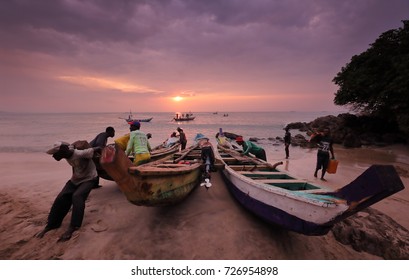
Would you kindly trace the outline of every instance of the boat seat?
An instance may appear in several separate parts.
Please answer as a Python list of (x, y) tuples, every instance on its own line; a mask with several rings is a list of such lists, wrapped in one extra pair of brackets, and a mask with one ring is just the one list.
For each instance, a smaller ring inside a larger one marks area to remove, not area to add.
[(241, 171), (257, 169), (268, 169), (269, 167), (270, 166), (263, 164), (265, 165), (256, 165), (252, 164), (244, 165), (240, 164), (242, 165), (229, 165), (229, 167), (236, 171)]
[(229, 158), (223, 158), (223, 161), (227, 163), (231, 163), (239, 161), (238, 160), (232, 157), (227, 157)]
[(302, 183), (308, 183), (308, 182), (304, 180), (290, 179), (261, 179), (256, 181), (260, 183), (271, 184), (281, 184)]
[(247, 176), (245, 175), (253, 175), (251, 174), (260, 175), (287, 175), (286, 173), (277, 171), (237, 171), (237, 173)]

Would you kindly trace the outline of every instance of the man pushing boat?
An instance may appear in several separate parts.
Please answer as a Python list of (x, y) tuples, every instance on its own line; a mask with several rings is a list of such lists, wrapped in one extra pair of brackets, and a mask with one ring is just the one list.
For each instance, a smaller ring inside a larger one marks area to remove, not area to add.
[(43, 230), (35, 235), (37, 238), (41, 238), (49, 231), (60, 227), (63, 220), (72, 206), (72, 212), (71, 221), (69, 227), (61, 236), (58, 240), (59, 243), (70, 239), (73, 233), (81, 227), (84, 215), (85, 203), (92, 189), (97, 183), (98, 174), (93, 160), (94, 152), (101, 149), (100, 147), (90, 148), (82, 150), (77, 149), (65, 142), (57, 142), (47, 153), (53, 156), (57, 162), (64, 158), (72, 167), (72, 175), (56, 198), (50, 210), (47, 224)]

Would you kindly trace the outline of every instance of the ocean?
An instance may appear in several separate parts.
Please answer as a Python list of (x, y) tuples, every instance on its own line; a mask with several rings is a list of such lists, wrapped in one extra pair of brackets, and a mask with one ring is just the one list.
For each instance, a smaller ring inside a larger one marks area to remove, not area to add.
[[(86, 140), (90, 141), (99, 133), (105, 131), (106, 126), (114, 126), (116, 133), (114, 139), (129, 132), (129, 126), (124, 119), (129, 115), (125, 112), (113, 113), (12, 113), (0, 112), (0, 153), (43, 153), (57, 141), (73, 142), (77, 140)], [(149, 122), (141, 122), (141, 132), (152, 133), (153, 137), (149, 140), (152, 147), (162, 143), (178, 126), (184, 129), (188, 139), (188, 146), (192, 144), (197, 133), (201, 133), (207, 136), (215, 143), (215, 135), (221, 127), (225, 131), (242, 135), (246, 140), (250, 137), (256, 137), (262, 139), (274, 138), (278, 136), (283, 137), (286, 124), (293, 122), (309, 122), (320, 116), (333, 115), (338, 115), (340, 112), (295, 112), (232, 112), (224, 117), (224, 113), (206, 112), (192, 113), (196, 117), (193, 121), (177, 122), (173, 120), (175, 113), (171, 112), (133, 113), (134, 118), (154, 118)], [(113, 139), (109, 138), (108, 143), (112, 143)]]

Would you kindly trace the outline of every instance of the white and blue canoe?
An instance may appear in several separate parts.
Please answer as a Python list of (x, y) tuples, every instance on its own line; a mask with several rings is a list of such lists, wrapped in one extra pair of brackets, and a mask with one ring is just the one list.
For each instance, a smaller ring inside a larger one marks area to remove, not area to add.
[(374, 165), (370, 167), (352, 182), (345, 186), (335, 191), (311, 183), (305, 180), (296, 179), (289, 174), (276, 169), (282, 162), (273, 165), (267, 162), (253, 157), (243, 156), (235, 150), (226, 148), (218, 145), (218, 155), (225, 165), (222, 175), (231, 193), (238, 202), (257, 216), (270, 223), (285, 229), (306, 235), (325, 235), (335, 224), (385, 198), (405, 189), (401, 179), (392, 165)]

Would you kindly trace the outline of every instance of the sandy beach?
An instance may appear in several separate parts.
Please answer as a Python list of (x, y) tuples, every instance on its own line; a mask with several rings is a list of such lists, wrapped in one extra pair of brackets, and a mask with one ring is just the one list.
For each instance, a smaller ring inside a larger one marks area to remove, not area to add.
[[(32, 236), (42, 229), (45, 224), (51, 204), (72, 172), (65, 161), (56, 162), (48, 154), (22, 154), (0, 153), (0, 214), (2, 218), (0, 222), (0, 259), (5, 260), (61, 259), (66, 260), (127, 260), (131, 259), (176, 260), (305, 260), (361, 260), (382, 259), (382, 257), (354, 250), (351, 246), (342, 244), (335, 239), (332, 232), (324, 236), (310, 237), (275, 228), (256, 218), (237, 204), (226, 188), (219, 173), (214, 174), (212, 179), (213, 185), (209, 190), (199, 187), (183, 202), (171, 207), (159, 208), (139, 207), (129, 203), (114, 182), (100, 180), (103, 187), (92, 191), (87, 202), (83, 227), (66, 243), (56, 243), (57, 239), (67, 227), (70, 213), (66, 218), (61, 228), (50, 232), (41, 240)], [(325, 185), (334, 189), (343, 186), (353, 180), (372, 164), (392, 164), (397, 168), (406, 189), (374, 205), (373, 208), (390, 217), (404, 228), (409, 229), (409, 183), (409, 152), (407, 146), (394, 146), (379, 148), (344, 149), (336, 145), (335, 153), (340, 162), (337, 173), (327, 175), (327, 182), (322, 182), (312, 176), (315, 163), (315, 150), (311, 150), (291, 147), (289, 160), (283, 160), (284, 152), (282, 146), (272, 147), (268, 152), (269, 162), (285, 161), (281, 168), (300, 178)]]

